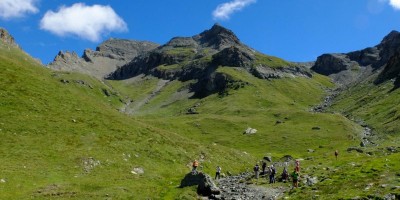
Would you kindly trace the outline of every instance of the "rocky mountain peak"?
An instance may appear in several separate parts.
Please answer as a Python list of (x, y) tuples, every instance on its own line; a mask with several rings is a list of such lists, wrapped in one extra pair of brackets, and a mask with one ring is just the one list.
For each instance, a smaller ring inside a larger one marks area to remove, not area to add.
[(394, 30), (392, 31), (388, 34), (388, 35), (384, 37), (380, 44), (380, 45), (384, 45), (390, 43), (392, 43), (396, 41), (400, 41), (400, 32)]
[(241, 45), (240, 41), (236, 35), (230, 30), (218, 24), (214, 24), (211, 29), (205, 31), (196, 36), (193, 36), (194, 40), (198, 41), (202, 46), (215, 48), (216, 49), (221, 50), (231, 46)]
[(117, 69), (117, 68), (126, 64), (135, 58), (152, 50), (158, 47), (159, 45), (155, 43), (144, 41), (137, 41), (122, 39), (115, 39), (111, 38), (102, 43), (94, 50), (88, 49), (84, 50), (83, 55), (81, 58), (74, 52), (65, 52), (60, 51), (52, 63), (49, 64), (48, 67), (56, 70), (67, 71), (74, 71), (94, 76), (101, 79), (106, 75)]
[(5, 44), (13, 46), (18, 46), (15, 42), (14, 37), (9, 34), (9, 32), (5, 29), (4, 28), (0, 28), (0, 41)]

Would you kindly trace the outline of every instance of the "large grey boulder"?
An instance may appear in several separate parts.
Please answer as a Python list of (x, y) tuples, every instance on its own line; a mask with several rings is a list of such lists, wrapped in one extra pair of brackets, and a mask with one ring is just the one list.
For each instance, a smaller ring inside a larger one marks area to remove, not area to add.
[(180, 188), (198, 185), (197, 191), (199, 195), (206, 196), (216, 195), (220, 194), (220, 190), (212, 180), (212, 178), (208, 175), (203, 173), (191, 174), (193, 173), (188, 173), (181, 182), (180, 187), (179, 185)]

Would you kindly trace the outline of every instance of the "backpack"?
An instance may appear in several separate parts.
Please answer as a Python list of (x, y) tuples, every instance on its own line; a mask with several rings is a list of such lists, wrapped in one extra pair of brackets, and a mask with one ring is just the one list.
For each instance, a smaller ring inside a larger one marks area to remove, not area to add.
[(259, 166), (255, 166), (254, 169), (254, 171), (259, 171)]
[(271, 168), (271, 174), (274, 175), (276, 174), (276, 172), (275, 168)]

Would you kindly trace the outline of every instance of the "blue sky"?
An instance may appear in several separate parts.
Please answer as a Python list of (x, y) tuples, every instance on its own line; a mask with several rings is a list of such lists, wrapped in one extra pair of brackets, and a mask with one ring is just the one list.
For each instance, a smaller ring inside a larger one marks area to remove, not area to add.
[(192, 36), (210, 28), (214, 23), (218, 23), (234, 31), (242, 42), (263, 53), (280, 57), (290, 61), (314, 61), (321, 53), (338, 52), (347, 52), (361, 49), (378, 44), (391, 30), (400, 30), (400, 0), (84, 0), (0, 0), (0, 27), (6, 28), (15, 38), (22, 48), (34, 57), (39, 58), (45, 64), (49, 63), (60, 50), (76, 51), (79, 55), (87, 48), (95, 49), (98, 44), (111, 37), (138, 40), (145, 40), (163, 44), (175, 36)]

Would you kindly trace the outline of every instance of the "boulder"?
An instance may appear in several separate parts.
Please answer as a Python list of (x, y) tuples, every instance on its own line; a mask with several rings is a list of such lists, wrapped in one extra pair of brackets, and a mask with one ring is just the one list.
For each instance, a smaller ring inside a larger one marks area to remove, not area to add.
[(212, 179), (209, 175), (205, 174), (204, 175), (203, 179), (199, 184), (197, 189), (197, 193), (204, 196), (218, 195), (220, 194), (220, 190), (212, 180)]
[(199, 195), (205, 196), (218, 195), (221, 193), (220, 190), (212, 180), (212, 179), (209, 175), (202, 173), (194, 174), (190, 173), (189, 172), (181, 182), (180, 186), (180, 188), (193, 186), (197, 185), (198, 186), (197, 191)]
[(272, 162), (272, 157), (270, 156), (264, 156), (263, 159), (269, 162)]
[(321, 128), (317, 126), (316, 127), (312, 127), (312, 130), (320, 130)]
[(242, 133), (245, 134), (254, 134), (258, 131), (257, 130), (249, 127)]
[(131, 173), (134, 174), (144, 174), (144, 169), (140, 167), (136, 167), (132, 169)]
[(358, 153), (363, 153), (364, 152), (361, 148), (357, 147), (350, 147), (346, 150), (349, 152), (354, 151), (360, 152)]
[(313, 177), (307, 176), (305, 178), (304, 184), (306, 184), (308, 186), (312, 186), (316, 184), (317, 182), (318, 184), (318, 180), (317, 177)]

